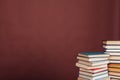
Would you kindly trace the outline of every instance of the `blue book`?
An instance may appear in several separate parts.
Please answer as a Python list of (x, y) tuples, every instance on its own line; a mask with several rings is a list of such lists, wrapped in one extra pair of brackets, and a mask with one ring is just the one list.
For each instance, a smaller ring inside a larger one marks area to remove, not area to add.
[(109, 55), (109, 54), (102, 52), (81, 52), (77, 55), (83, 57), (108, 57)]

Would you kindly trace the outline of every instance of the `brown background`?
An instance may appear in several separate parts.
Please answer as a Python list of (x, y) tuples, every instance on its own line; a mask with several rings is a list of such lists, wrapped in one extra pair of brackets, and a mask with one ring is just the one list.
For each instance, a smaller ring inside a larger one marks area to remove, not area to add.
[(102, 44), (102, 40), (114, 40), (119, 39), (120, 36), (118, 35), (119, 31), (119, 5), (118, 0), (0, 0), (0, 79), (3, 80), (11, 80), (9, 79), (16, 80), (76, 80), (76, 79), (78, 75), (78, 68), (75, 67), (76, 57), (77, 53), (82, 51), (103, 51)]

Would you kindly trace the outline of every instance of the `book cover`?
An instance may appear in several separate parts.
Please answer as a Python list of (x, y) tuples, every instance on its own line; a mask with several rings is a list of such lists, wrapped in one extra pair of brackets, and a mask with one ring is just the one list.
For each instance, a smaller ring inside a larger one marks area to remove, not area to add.
[(109, 58), (107, 57), (99, 57), (95, 58), (97, 57), (91, 57), (93, 58), (79, 56), (76, 58), (79, 60), (88, 61), (92, 61), (90, 62), (94, 61), (107, 60)]
[[(77, 80), (89, 80), (89, 79), (78, 77)], [(110, 80), (110, 78), (108, 77), (104, 77), (106, 78), (101, 78), (101, 80)], [(99, 78), (98, 80), (100, 80)], [(92, 80), (92, 79), (91, 78), (91, 80)]]
[(113, 79), (118, 80), (120, 79), (120, 77), (119, 76), (115, 76), (111, 75), (109, 76), (111, 80)]
[(114, 72), (119, 72), (120, 74), (120, 68), (108, 68), (109, 71)]
[(77, 63), (76, 62), (76, 66), (80, 68), (89, 69), (102, 68), (107, 67), (107, 64), (95, 66), (89, 66)]
[(111, 63), (107, 66), (109, 67), (113, 68), (111, 67), (116, 68), (120, 68), (120, 64), (115, 63)]
[(111, 41), (103, 41), (103, 44), (114, 44), (112, 45), (116, 44), (120, 45), (120, 41), (118, 40), (119, 41), (115, 41), (109, 40)]
[(119, 80), (115, 78), (114, 78), (110, 78), (110, 80)]
[(92, 73), (84, 71), (79, 71), (79, 75), (83, 74), (81, 75), (93, 76), (94, 77), (99, 76), (104, 74), (108, 74), (108, 71), (104, 71), (97, 73)]
[(114, 56), (112, 55), (108, 58), (111, 60), (119, 60), (120, 62), (120, 56), (116, 55), (118, 56)]
[(110, 80), (120, 80), (117, 78), (110, 78)]
[(88, 79), (89, 80), (102, 80), (104, 78), (108, 77), (108, 74), (104, 74), (94, 77), (86, 75), (79, 75), (79, 77), (84, 78), (84, 80)]
[(111, 72), (110, 70), (109, 75), (116, 76), (120, 77), (120, 73), (118, 72)]
[(120, 49), (120, 46), (116, 46), (112, 45), (114, 46), (110, 45), (112, 46), (107, 45), (103, 45), (103, 48), (110, 49)]
[(110, 63), (116, 63), (120, 64), (120, 60), (110, 60)]
[(81, 64), (87, 65), (90, 66), (95, 66), (99, 65), (108, 64), (109, 62), (109, 60), (96, 61), (93, 62), (87, 61), (78, 60), (78, 63)]
[(93, 73), (98, 73), (109, 69), (106, 67), (102, 68), (89, 69), (80, 68), (79, 70), (82, 71)]
[(120, 51), (107, 51), (104, 53), (118, 53), (116, 54), (120, 53)]
[(108, 57), (110, 55), (103, 52), (82, 52), (77, 54), (79, 55), (77, 56), (89, 57)]
[(109, 52), (120, 52), (120, 49), (107, 49), (104, 51)]
[(115, 52), (117, 53), (113, 52), (110, 52), (109, 55), (112, 56), (112, 55), (115, 56), (120, 56), (120, 52)]

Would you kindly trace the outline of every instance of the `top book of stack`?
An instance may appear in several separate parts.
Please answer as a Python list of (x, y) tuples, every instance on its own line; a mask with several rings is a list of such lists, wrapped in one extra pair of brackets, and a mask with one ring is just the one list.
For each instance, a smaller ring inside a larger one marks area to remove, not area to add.
[(120, 40), (116, 41), (103, 41), (103, 44), (110, 45), (120, 45)]
[(81, 52), (77, 55), (83, 57), (108, 57), (110, 55), (103, 52)]

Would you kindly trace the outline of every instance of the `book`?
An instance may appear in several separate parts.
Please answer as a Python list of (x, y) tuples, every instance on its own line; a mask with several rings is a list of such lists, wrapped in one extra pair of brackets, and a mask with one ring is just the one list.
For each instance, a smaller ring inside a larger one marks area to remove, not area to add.
[(114, 72), (119, 72), (120, 74), (120, 68), (108, 68), (109, 71)]
[[(95, 70), (104, 69), (102, 68), (96, 68), (92, 69), (88, 69), (91, 70)], [(108, 67), (103, 67), (106, 68)]]
[(113, 72), (109, 71), (109, 75), (116, 76), (120, 77), (120, 73), (118, 72)]
[(86, 61), (84, 61), (78, 60), (78, 63), (81, 64), (87, 65), (90, 66), (95, 66), (104, 64), (108, 64), (109, 62), (109, 60), (97, 61), (92, 62)]
[(120, 63), (120, 60), (110, 60), (110, 63)]
[(117, 45), (116, 44), (120, 45), (120, 41), (118, 40), (119, 41), (114, 41), (110, 40), (108, 41), (103, 41), (103, 44), (110, 44), (115, 45), (113, 44)]
[(77, 63), (76, 62), (76, 66), (82, 68), (89, 69), (102, 68), (107, 67), (107, 64), (100, 65), (96, 66), (89, 66)]
[(77, 59), (85, 61), (98, 61), (103, 60), (107, 60), (109, 58), (105, 57), (101, 58), (102, 57), (98, 58), (100, 57), (94, 58), (96, 57), (91, 58), (79, 56), (78, 55)]
[(120, 56), (120, 52), (104, 52), (107, 53), (111, 56), (111, 55), (116, 56)]
[(118, 46), (116, 46), (112, 45), (114, 46), (110, 45), (112, 46), (104, 45), (103, 44), (103, 48), (108, 49), (120, 49), (120, 45)]
[(108, 58), (111, 60), (120, 60), (120, 56), (113, 56), (113, 55)]
[[(97, 80), (110, 80), (110, 78), (109, 77), (101, 78), (101, 79), (97, 79)], [(85, 78), (78, 77), (77, 80), (90, 80), (90, 79), (85, 79)], [(92, 79), (91, 80), (92, 80)]]
[(117, 53), (119, 55), (118, 53), (120, 53), (120, 51), (107, 51), (104, 53), (108, 52), (106, 53)]
[(79, 70), (82, 71), (86, 71), (92, 73), (96, 73), (101, 72), (109, 69), (106, 67), (102, 68), (89, 69), (80, 68)]
[(97, 73), (93, 74), (95, 73), (92, 73), (84, 71), (79, 71), (79, 75), (82, 75), (93, 76), (93, 77), (98, 76), (105, 74), (108, 74), (108, 71), (104, 71)]
[(120, 64), (114, 63), (110, 63), (108, 66), (108, 67), (113, 68), (120, 68)]
[(104, 78), (108, 77), (108, 74), (101, 74), (103, 75), (95, 76), (96, 77), (84, 75), (79, 75), (79, 77), (84, 78), (86, 80), (86, 79), (91, 80), (102, 80)]
[(109, 79), (112, 80), (118, 80), (120, 79), (114, 78)]
[(120, 56), (120, 53), (116, 53), (112, 52), (114, 53), (110, 52), (109, 55), (112, 56), (110, 55), (116, 56)]
[(78, 76), (77, 80), (85, 80), (83, 78), (79, 77)]
[(103, 52), (82, 52), (78, 54), (78, 56), (87, 57), (108, 57), (110, 55)]
[(113, 79), (119, 80), (120, 78), (119, 76), (115, 76), (111, 75), (109, 77)]
[(117, 50), (113, 49), (106, 49), (106, 52), (120, 52), (120, 49), (115, 49)]

